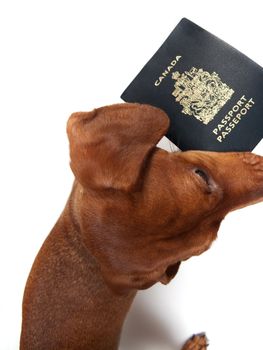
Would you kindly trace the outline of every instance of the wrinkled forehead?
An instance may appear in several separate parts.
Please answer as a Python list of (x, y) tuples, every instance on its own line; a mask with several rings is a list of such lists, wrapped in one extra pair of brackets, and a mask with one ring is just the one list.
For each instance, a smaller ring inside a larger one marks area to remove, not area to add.
[(195, 166), (199, 164), (200, 165), (215, 166), (217, 162), (217, 157), (216, 156), (217, 152), (197, 151), (178, 151), (180, 152), (175, 152), (171, 153), (171, 157), (173, 158), (174, 162), (178, 164), (178, 165), (187, 166)]

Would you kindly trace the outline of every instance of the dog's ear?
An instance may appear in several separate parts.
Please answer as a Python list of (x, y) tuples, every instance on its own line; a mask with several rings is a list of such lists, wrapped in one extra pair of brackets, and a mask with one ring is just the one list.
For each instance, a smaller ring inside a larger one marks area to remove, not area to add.
[(126, 191), (133, 190), (135, 187), (144, 163), (155, 146), (168, 129), (169, 124), (169, 120), (166, 114), (162, 110), (148, 105), (123, 103), (104, 107), (96, 109), (90, 112), (84, 112), (74, 113), (69, 119), (67, 126), (67, 131), (70, 143), (71, 168), (76, 178), (83, 186), (97, 189), (110, 188), (118, 189)]

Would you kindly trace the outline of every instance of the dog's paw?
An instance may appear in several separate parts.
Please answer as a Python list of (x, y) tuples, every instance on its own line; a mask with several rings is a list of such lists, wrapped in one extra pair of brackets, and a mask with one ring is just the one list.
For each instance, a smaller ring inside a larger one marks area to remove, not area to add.
[(206, 350), (209, 344), (208, 345), (208, 340), (205, 334), (206, 333), (199, 333), (201, 334), (194, 335), (186, 342), (182, 349), (183, 350)]

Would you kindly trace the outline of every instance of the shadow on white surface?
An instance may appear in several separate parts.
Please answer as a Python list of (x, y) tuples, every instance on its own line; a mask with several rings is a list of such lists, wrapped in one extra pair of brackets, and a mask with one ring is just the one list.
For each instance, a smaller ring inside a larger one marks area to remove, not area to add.
[[(176, 327), (172, 336), (165, 322), (158, 314), (154, 308), (152, 296), (148, 294), (152, 293), (141, 292), (145, 294), (144, 297), (142, 295), (138, 295), (136, 300), (132, 308), (124, 325), (124, 328), (121, 340), (120, 350), (177, 350), (181, 349), (182, 343), (180, 340), (180, 328)], [(146, 296), (149, 295), (148, 301)], [(167, 307), (164, 303), (163, 307)]]

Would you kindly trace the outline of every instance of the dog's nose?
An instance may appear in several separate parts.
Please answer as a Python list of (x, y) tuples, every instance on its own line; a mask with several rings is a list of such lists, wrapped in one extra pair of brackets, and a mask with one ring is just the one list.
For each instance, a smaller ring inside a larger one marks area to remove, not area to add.
[(231, 194), (233, 188), (233, 193), (235, 193), (236, 198), (241, 201), (241, 203), (246, 205), (255, 203), (263, 200), (263, 157), (252, 153), (246, 152), (237, 153), (238, 157), (236, 158), (239, 159), (238, 163), (233, 162), (233, 167), (237, 167), (234, 171), (236, 175), (231, 183), (230, 192)]
[(239, 155), (242, 159), (244, 163), (252, 167), (253, 167), (253, 171), (258, 171), (260, 174), (261, 172), (263, 177), (263, 157), (252, 153), (247, 153), (247, 152), (245, 153), (240, 153)]
[(263, 157), (249, 152), (229, 152), (223, 153), (210, 153), (211, 158), (216, 160), (213, 174), (216, 180), (220, 185), (223, 190), (225, 200), (233, 210), (238, 207), (241, 207), (258, 202), (263, 200)]
[(263, 192), (263, 157), (255, 154), (246, 152), (247, 153), (240, 153), (239, 155), (244, 166), (246, 170), (246, 175), (248, 183), (249, 182), (254, 182), (257, 188), (260, 192)]

